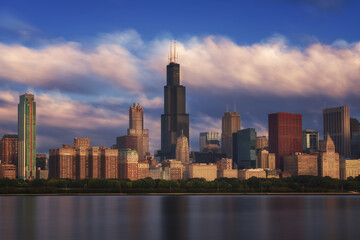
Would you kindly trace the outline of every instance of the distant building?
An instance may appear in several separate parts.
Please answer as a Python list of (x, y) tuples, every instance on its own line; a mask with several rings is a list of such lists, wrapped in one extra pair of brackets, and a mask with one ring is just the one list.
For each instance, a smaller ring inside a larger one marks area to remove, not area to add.
[(276, 169), (283, 169), (283, 156), (291, 154), (298, 152), (302, 152), (303, 149), (302, 144), (302, 114), (282, 113), (268, 114), (269, 136), (269, 153), (275, 153), (276, 159)]
[(319, 132), (317, 132), (314, 130), (308, 130), (308, 129), (303, 131), (303, 151), (307, 153), (320, 151), (319, 150)]
[(318, 155), (316, 154), (308, 154), (296, 153), (290, 155), (284, 156), (284, 172), (287, 172), (291, 174), (291, 176), (307, 175), (318, 176)]
[(74, 145), (68, 145), (64, 144), (62, 148), (52, 149), (49, 150), (49, 178), (64, 178), (77, 179), (100, 178), (118, 178), (118, 150), (114, 149), (108, 149), (103, 146), (90, 146), (90, 138), (74, 138)]
[(257, 160), (257, 168), (272, 169), (276, 169), (276, 158), (274, 153), (270, 153), (266, 150), (262, 150), (257, 153), (256, 162)]
[(118, 177), (118, 150), (116, 149), (102, 149), (101, 152), (101, 178), (110, 179), (117, 179)]
[(39, 179), (48, 179), (49, 171), (50, 170), (43, 170), (39, 167), (38, 169), (37, 167), (36, 174), (36, 178)]
[(204, 132), (200, 133), (200, 152), (202, 152), (206, 145), (212, 144), (216, 145), (220, 147), (220, 133), (216, 132)]
[(16, 166), (13, 164), (0, 164), (0, 178), (16, 179), (16, 174), (17, 174), (16, 170)]
[(242, 169), (238, 171), (238, 178), (241, 180), (246, 180), (252, 177), (261, 178), (266, 178), (266, 171), (263, 169)]
[(190, 179), (195, 178), (203, 178), (207, 181), (212, 181), (216, 179), (217, 177), (217, 165), (213, 164), (206, 164), (200, 163), (202, 164), (193, 164), (189, 166), (189, 177)]
[(120, 179), (138, 180), (138, 154), (135, 150), (131, 150), (129, 149), (127, 150), (120, 150), (119, 152), (118, 161), (119, 165), (118, 170), (119, 168), (119, 173), (118, 175)]
[(149, 167), (149, 177), (153, 179), (161, 179), (162, 168), (161, 167), (157, 167), (152, 165), (152, 166)]
[(265, 169), (266, 174), (266, 178), (280, 178), (280, 170), (278, 169)]
[(48, 170), (48, 159), (46, 155), (47, 154), (36, 154), (36, 169), (40, 168), (42, 170)]
[(332, 178), (336, 178), (338, 179), (340, 178), (339, 173), (340, 175), (339, 158), (339, 154), (335, 152), (335, 147), (334, 143), (331, 138), (328, 134), (324, 140), (320, 142), (320, 151), (318, 159), (319, 176), (323, 177), (328, 176)]
[(351, 143), (351, 153), (352, 157), (359, 157), (360, 159), (360, 124), (358, 120), (354, 118), (350, 118), (350, 125)]
[(356, 177), (360, 175), (360, 159), (350, 159), (352, 160), (346, 159), (348, 160), (340, 160), (340, 179), (342, 180), (346, 180), (350, 177)]
[(237, 168), (240, 169), (244, 169), (255, 168), (256, 166), (256, 132), (254, 128), (249, 128), (241, 130), (233, 134), (233, 160), (236, 165), (237, 163)]
[(335, 148), (337, 153), (341, 156), (346, 157), (350, 157), (351, 153), (350, 132), (350, 110), (349, 106), (342, 106), (340, 107), (324, 109), (323, 112), (323, 118), (324, 136), (329, 134), (335, 144)]
[(150, 177), (149, 176), (149, 163), (145, 162), (139, 162), (138, 165), (138, 179), (142, 179)]
[(36, 104), (33, 94), (25, 94), (20, 96), (20, 101), (18, 105), (18, 178), (23, 179), (34, 179), (36, 176)]
[(176, 160), (182, 162), (182, 164), (188, 164), (189, 162), (189, 145), (187, 137), (183, 134), (182, 134), (178, 137), (176, 147)]
[(260, 136), (256, 137), (256, 149), (258, 150), (267, 149), (268, 147), (268, 138), (265, 136)]
[(221, 146), (222, 152), (226, 154), (226, 157), (232, 157), (233, 151), (233, 133), (234, 133), (238, 132), (241, 128), (241, 122), (240, 115), (236, 111), (234, 108), (234, 112), (225, 112), (223, 117), (222, 118), (222, 127)]
[(1, 140), (0, 143), (0, 163), (2, 164), (6, 164), (17, 165), (18, 161), (18, 135), (14, 134), (5, 134)]
[(144, 128), (144, 111), (142, 107), (141, 107), (139, 103), (134, 103), (129, 110), (129, 128), (126, 136), (117, 137), (117, 143), (116, 147), (120, 150), (125, 149), (133, 149), (137, 151), (139, 155), (139, 160), (140, 162), (144, 161), (146, 155), (149, 150), (149, 130)]
[(176, 49), (174, 45), (174, 54), (171, 48), (170, 55), (169, 63), (167, 66), (167, 83), (164, 87), (164, 114), (161, 115), (161, 160), (168, 159), (174, 159), (176, 152), (176, 144), (177, 138), (183, 133), (189, 140), (189, 115), (186, 111), (186, 90), (184, 86), (180, 84), (180, 65), (176, 61)]
[(223, 158), (217, 161), (217, 169), (220, 170), (229, 169), (233, 169), (232, 159), (230, 158)]
[(183, 165), (181, 162), (174, 159), (167, 159), (162, 162), (162, 168), (163, 174), (162, 178), (166, 180), (179, 180), (183, 179)]
[(236, 169), (223, 169), (221, 170), (217, 170), (217, 177), (220, 178), (238, 178), (238, 170)]

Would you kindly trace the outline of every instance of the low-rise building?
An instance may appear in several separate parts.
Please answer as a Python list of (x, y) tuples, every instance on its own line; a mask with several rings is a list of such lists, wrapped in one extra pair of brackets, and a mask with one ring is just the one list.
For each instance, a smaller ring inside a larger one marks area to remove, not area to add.
[(217, 169), (220, 170), (229, 169), (233, 169), (232, 163), (232, 159), (230, 158), (223, 158), (217, 161)]
[(289, 172), (292, 176), (307, 175), (318, 176), (318, 155), (316, 154), (308, 154), (297, 153), (285, 156), (284, 157), (283, 163), (284, 165), (284, 172)]
[(149, 163), (147, 162), (139, 162), (138, 165), (138, 179), (148, 178), (149, 176)]
[(127, 149), (125, 150), (120, 150), (119, 153), (118, 157), (119, 169), (119, 178), (122, 179), (137, 180), (138, 178), (138, 154), (135, 150)]
[(189, 178), (203, 178), (207, 181), (212, 181), (216, 179), (217, 177), (217, 165), (213, 164), (207, 164), (202, 163), (198, 164), (195, 164), (189, 165)]
[(238, 170), (236, 169), (223, 169), (221, 170), (217, 170), (217, 177), (220, 178), (238, 178)]
[(42, 170), (39, 166), (36, 171), (36, 178), (39, 179), (48, 179), (49, 171), (47, 170)]
[(155, 166), (150, 166), (149, 169), (149, 177), (153, 179), (161, 179), (162, 169), (161, 167)]
[(179, 180), (183, 178), (183, 165), (181, 161), (178, 161), (174, 159), (168, 159), (162, 162), (163, 173), (162, 171), (162, 179), (169, 180)]
[(360, 175), (360, 159), (348, 159), (346, 160), (340, 160), (340, 179), (342, 180), (346, 180), (350, 177), (356, 177)]
[(0, 164), (0, 178), (3, 178), (16, 179), (16, 175), (17, 171), (16, 165), (12, 164)]
[(280, 170), (276, 169), (265, 169), (266, 174), (266, 178), (280, 178)]
[(246, 180), (252, 177), (261, 178), (266, 178), (266, 173), (264, 169), (242, 169), (238, 171), (238, 178), (242, 180)]

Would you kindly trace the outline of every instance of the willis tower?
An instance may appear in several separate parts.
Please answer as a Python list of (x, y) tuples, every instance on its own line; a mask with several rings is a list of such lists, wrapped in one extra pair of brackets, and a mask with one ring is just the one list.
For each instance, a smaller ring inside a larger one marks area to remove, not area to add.
[(177, 58), (176, 53), (176, 41), (174, 44), (174, 52), (170, 44), (170, 52), (169, 63), (167, 66), (167, 84), (164, 88), (164, 114), (161, 115), (161, 160), (168, 159), (175, 159), (176, 146), (177, 138), (183, 133), (189, 140), (189, 114), (186, 113), (186, 90), (184, 86), (180, 85), (180, 65), (176, 62)]

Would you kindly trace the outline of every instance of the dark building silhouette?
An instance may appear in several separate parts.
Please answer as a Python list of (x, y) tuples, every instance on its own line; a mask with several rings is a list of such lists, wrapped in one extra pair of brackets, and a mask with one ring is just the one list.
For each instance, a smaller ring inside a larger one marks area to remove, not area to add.
[(254, 128), (246, 128), (248, 129), (239, 130), (238, 132), (234, 133), (233, 134), (233, 160), (234, 164), (236, 164), (238, 169), (243, 169), (256, 168), (256, 132)]
[(268, 114), (269, 147), (269, 153), (275, 153), (276, 157), (276, 169), (283, 169), (283, 156), (291, 154), (298, 152), (302, 153), (303, 148), (302, 143), (302, 114), (282, 113)]
[(343, 157), (350, 157), (351, 153), (350, 132), (350, 110), (349, 106), (340, 106), (342, 107), (329, 108), (323, 110), (323, 122), (324, 136), (329, 134), (335, 144), (336, 153)]
[(189, 140), (189, 114), (186, 113), (186, 90), (184, 86), (180, 85), (180, 65), (176, 61), (176, 49), (174, 45), (174, 58), (172, 55), (172, 48), (170, 51), (170, 62), (167, 66), (167, 84), (164, 88), (164, 114), (161, 115), (161, 159), (175, 159), (175, 154), (177, 138), (183, 133)]

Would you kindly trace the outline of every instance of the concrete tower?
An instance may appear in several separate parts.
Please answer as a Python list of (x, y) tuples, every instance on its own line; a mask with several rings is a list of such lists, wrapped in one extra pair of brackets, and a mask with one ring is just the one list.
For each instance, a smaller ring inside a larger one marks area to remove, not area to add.
[(320, 142), (320, 153), (318, 159), (318, 164), (319, 176), (323, 177), (328, 176), (330, 177), (339, 179), (340, 177), (339, 155), (339, 154), (335, 152), (335, 145), (332, 139), (329, 134), (327, 134), (325, 139)]
[(176, 159), (177, 161), (181, 161), (182, 164), (186, 164), (189, 163), (189, 145), (187, 137), (183, 134), (182, 134), (178, 137), (176, 147)]
[(36, 176), (36, 104), (33, 94), (25, 94), (20, 97), (20, 102), (18, 105), (18, 178), (23, 179), (34, 179)]
[(167, 84), (164, 88), (164, 114), (161, 115), (161, 156), (162, 160), (167, 159), (171, 159), (175, 158), (175, 154), (177, 138), (183, 133), (189, 140), (189, 114), (186, 113), (186, 90), (184, 86), (180, 85), (180, 65), (176, 62), (177, 58), (176, 51), (176, 43), (174, 43), (174, 51), (170, 45), (170, 54), (169, 63), (167, 66)]

